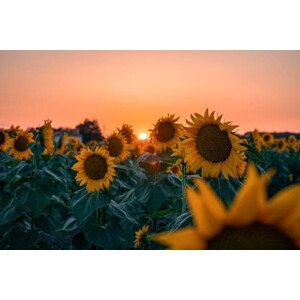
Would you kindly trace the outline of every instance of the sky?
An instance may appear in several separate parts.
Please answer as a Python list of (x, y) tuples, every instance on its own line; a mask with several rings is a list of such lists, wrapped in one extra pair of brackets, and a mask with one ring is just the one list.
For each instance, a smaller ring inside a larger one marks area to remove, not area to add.
[(239, 126), (238, 132), (242, 133), (257, 128), (262, 131), (300, 131), (300, 51), (0, 51), (0, 127), (6, 128), (13, 124), (26, 128), (41, 125), (45, 119), (50, 118), (54, 127), (74, 127), (86, 118), (97, 119), (103, 131), (107, 134), (112, 132), (124, 123), (132, 124), (136, 133), (147, 132), (159, 118), (171, 113), (180, 116), (180, 121), (185, 124), (185, 118), (190, 119), (190, 114), (196, 112), (203, 114), (206, 108), (224, 116), (224, 121), (230, 121)]

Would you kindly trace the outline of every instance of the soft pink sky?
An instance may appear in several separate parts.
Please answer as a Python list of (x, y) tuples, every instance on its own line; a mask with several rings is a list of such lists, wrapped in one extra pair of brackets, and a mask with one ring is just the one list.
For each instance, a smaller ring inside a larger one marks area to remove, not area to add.
[(191, 113), (197, 112), (202, 113), (208, 108), (224, 115), (224, 119), (240, 126), (240, 132), (257, 128), (268, 131), (300, 131), (300, 51), (0, 51), (0, 127), (7, 127), (12, 124), (26, 127), (39, 125), (47, 118), (52, 118), (54, 127), (63, 126), (73, 127), (85, 118), (96, 118), (101, 126), (105, 125), (109, 133), (126, 122), (133, 125), (137, 133), (149, 130), (157, 119), (169, 113), (181, 116), (180, 120), (184, 123)]

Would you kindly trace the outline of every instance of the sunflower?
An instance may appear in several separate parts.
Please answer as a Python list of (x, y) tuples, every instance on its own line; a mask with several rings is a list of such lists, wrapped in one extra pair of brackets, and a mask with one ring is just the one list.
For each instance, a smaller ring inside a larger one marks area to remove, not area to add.
[(149, 227), (148, 225), (144, 225), (142, 228), (135, 232), (135, 235), (134, 248), (136, 248), (136, 249), (140, 247), (142, 243), (142, 241), (144, 237), (147, 233), (149, 231)]
[(34, 143), (33, 134), (33, 133), (21, 130), (18, 130), (15, 137), (14, 138), (10, 140), (10, 145), (11, 149), (9, 153), (9, 154), (14, 156), (14, 158), (20, 160), (24, 158), (28, 160), (29, 156), (33, 154), (31, 150), (28, 146), (29, 143)]
[(163, 117), (159, 119), (155, 125), (154, 129), (151, 130), (150, 137), (151, 140), (155, 146), (158, 152), (164, 151), (165, 150), (169, 147), (170, 148), (174, 147), (180, 140), (180, 138), (183, 132), (181, 124), (175, 123), (178, 121), (179, 117), (175, 118), (175, 114), (169, 115), (168, 113), (167, 117)]
[(49, 120), (45, 120), (40, 132), (42, 133), (40, 135), (41, 139), (41, 143), (45, 148), (43, 154), (53, 154), (54, 152), (53, 132), (53, 129), (51, 125), (51, 121)]
[(268, 149), (274, 142), (274, 137), (271, 133), (265, 132), (264, 134), (263, 132), (262, 139), (263, 143)]
[(66, 149), (67, 145), (68, 134), (65, 132), (64, 132), (60, 139), (59, 139), (57, 151), (55, 152), (60, 153), (64, 153)]
[(69, 136), (68, 139), (69, 143), (71, 146), (75, 146), (81, 143), (79, 139), (80, 138), (78, 138), (74, 136)]
[(92, 150), (83, 148), (78, 156), (74, 157), (79, 161), (73, 165), (72, 169), (78, 172), (76, 176), (76, 181), (81, 181), (80, 186), (86, 184), (86, 188), (89, 192), (98, 191), (101, 189), (108, 188), (115, 175), (115, 165), (113, 162), (113, 158), (111, 158), (105, 150), (98, 147), (93, 152)]
[(8, 148), (10, 144), (10, 138), (8, 134), (2, 129), (0, 129), (0, 150), (4, 151), (5, 152)]
[(276, 142), (275, 150), (280, 153), (285, 151), (287, 147), (287, 144), (285, 139), (283, 138), (279, 138), (281, 139), (277, 139)]
[(186, 190), (188, 204), (193, 216), (194, 226), (186, 227), (174, 232), (165, 232), (152, 236), (153, 240), (167, 246), (171, 249), (246, 249), (250, 250), (277, 249), (296, 249), (300, 247), (300, 184), (290, 186), (282, 190), (273, 196), (272, 199), (266, 199), (266, 184), (267, 180), (270, 175), (270, 171), (260, 176), (253, 164), (248, 167), (245, 181), (242, 187), (238, 192), (229, 210), (226, 209), (221, 201), (208, 184), (202, 179), (195, 179), (199, 191), (195, 191), (190, 186)]
[(296, 135), (290, 135), (288, 139), (288, 143), (290, 148), (295, 151), (297, 151), (298, 150), (299, 142), (295, 136)]
[(175, 163), (176, 164), (173, 164), (166, 169), (167, 174), (168, 173), (172, 172), (174, 175), (178, 177), (182, 175), (182, 173), (181, 169), (179, 165)]
[(155, 145), (151, 144), (147, 144), (144, 149), (144, 152), (147, 152), (151, 154), (156, 154), (156, 149)]
[(257, 151), (261, 152), (262, 144), (263, 143), (262, 138), (257, 129), (255, 129), (252, 133), (251, 135), (253, 144)]
[(135, 146), (136, 137), (134, 133), (134, 131), (131, 125), (125, 124), (123, 124), (120, 130), (118, 127), (118, 132), (124, 136), (129, 146), (129, 149), (132, 150), (136, 147)]
[(207, 177), (207, 176), (216, 177), (221, 173), (227, 180), (229, 176), (238, 177), (237, 168), (241, 163), (241, 159), (238, 153), (247, 149), (244, 146), (240, 145), (240, 140), (232, 131), (238, 126), (234, 126), (229, 122), (222, 123), (221, 121), (222, 115), (215, 119), (213, 111), (210, 115), (206, 109), (204, 116), (197, 114), (191, 115), (192, 122), (186, 121), (191, 126), (186, 129), (187, 140), (186, 138), (182, 143), (183, 147), (185, 147), (185, 153), (184, 160), (190, 170), (194, 172), (201, 168), (202, 176)]
[(103, 146), (105, 150), (107, 150), (109, 154), (113, 159), (114, 157), (114, 161), (116, 164), (120, 163), (126, 159), (130, 154), (129, 150), (129, 146), (127, 142), (125, 137), (121, 134), (113, 133), (107, 137)]

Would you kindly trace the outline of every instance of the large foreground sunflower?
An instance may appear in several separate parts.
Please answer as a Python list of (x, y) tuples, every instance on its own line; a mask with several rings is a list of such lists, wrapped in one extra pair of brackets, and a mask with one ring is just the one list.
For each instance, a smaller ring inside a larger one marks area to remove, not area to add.
[(33, 134), (33, 133), (21, 130), (18, 130), (16, 134), (15, 138), (11, 139), (10, 142), (10, 149), (11, 147), (9, 154), (14, 156), (14, 158), (20, 160), (24, 158), (28, 160), (29, 156), (33, 154), (31, 150), (28, 146), (29, 143), (34, 143)]
[(43, 154), (52, 154), (54, 153), (54, 149), (53, 134), (54, 133), (53, 129), (51, 125), (51, 121), (50, 120), (46, 120), (45, 119), (44, 124), (41, 128), (41, 143), (45, 148), (45, 152), (44, 150)]
[(186, 121), (191, 126), (186, 129), (186, 133), (187, 139), (182, 142), (183, 147), (185, 147), (185, 153), (184, 160), (190, 170), (194, 172), (201, 168), (201, 174), (205, 177), (209, 176), (213, 177), (217, 177), (221, 172), (225, 178), (231, 177), (238, 177), (237, 168), (242, 163), (239, 152), (246, 150), (245, 146), (240, 145), (240, 140), (232, 131), (238, 126), (234, 126), (229, 122), (221, 122), (222, 115), (217, 118), (214, 117), (214, 112), (210, 114), (206, 109), (204, 116), (197, 114), (191, 115), (192, 122)]
[(134, 131), (131, 125), (125, 124), (124, 123), (120, 129), (118, 127), (118, 132), (124, 136), (129, 146), (129, 149), (132, 150), (136, 147), (135, 146), (136, 137), (134, 133)]
[(98, 191), (101, 189), (108, 188), (115, 175), (115, 165), (113, 162), (113, 160), (104, 149), (96, 148), (95, 151), (88, 149), (83, 148), (78, 156), (74, 157), (79, 161), (73, 165), (72, 169), (78, 172), (76, 176), (76, 180), (80, 181), (80, 186), (86, 184), (86, 188), (89, 192)]
[(198, 192), (189, 187), (186, 190), (188, 204), (193, 216), (194, 226), (182, 228), (174, 232), (165, 232), (154, 235), (152, 239), (172, 249), (245, 249), (253, 250), (274, 249), (298, 249), (300, 245), (300, 184), (290, 186), (282, 190), (270, 199), (266, 199), (266, 181), (270, 174), (268, 172), (261, 176), (252, 164), (247, 169), (247, 175), (244, 183), (242, 187), (238, 192), (234, 201), (228, 211), (209, 185), (203, 180), (199, 179), (195, 180), (198, 187)]
[(10, 139), (8, 134), (2, 129), (0, 131), (0, 150), (4, 151), (5, 152), (8, 148), (10, 144)]
[(179, 117), (175, 118), (175, 114), (169, 115), (168, 113), (167, 117), (164, 117), (160, 118), (154, 126), (155, 126), (153, 130), (151, 130), (150, 138), (152, 142), (155, 146), (158, 152), (165, 150), (169, 147), (171, 148), (175, 146), (180, 140), (180, 138), (182, 134), (182, 125), (178, 123), (176, 123), (179, 119)]
[(125, 160), (130, 154), (129, 150), (129, 146), (124, 136), (120, 134), (112, 133), (114, 134), (109, 135), (106, 139), (103, 147), (108, 151), (109, 155), (113, 158), (115, 163), (117, 164)]

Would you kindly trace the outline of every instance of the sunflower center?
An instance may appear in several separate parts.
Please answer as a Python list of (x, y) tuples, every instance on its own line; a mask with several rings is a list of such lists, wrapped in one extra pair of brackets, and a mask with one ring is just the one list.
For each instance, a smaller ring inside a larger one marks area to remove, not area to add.
[(0, 145), (2, 145), (5, 141), (5, 136), (3, 132), (1, 130), (0, 133)]
[(228, 226), (225, 227), (222, 232), (210, 240), (208, 242), (208, 249), (217, 250), (288, 250), (297, 249), (293, 241), (282, 232), (276, 228), (271, 226), (255, 222), (255, 223), (245, 226), (240, 227)]
[(225, 161), (229, 157), (232, 147), (232, 145), (228, 135), (227, 131), (220, 129), (218, 125), (214, 124), (208, 124), (210, 125), (205, 125), (201, 127), (197, 133), (196, 143), (198, 152), (202, 156), (207, 160), (215, 163)]
[(282, 148), (283, 146), (283, 142), (279, 142), (278, 145), (279, 148)]
[(177, 173), (179, 171), (179, 167), (176, 165), (171, 168), (171, 169), (173, 173)]
[(119, 156), (122, 152), (123, 148), (123, 145), (120, 139), (113, 137), (108, 140), (108, 147), (109, 155), (113, 157), (115, 157)]
[(84, 163), (84, 169), (86, 173), (87, 176), (92, 179), (97, 180), (104, 178), (104, 177), (107, 172), (107, 166), (106, 159), (100, 155), (94, 154), (93, 155), (87, 158)]
[(159, 142), (167, 142), (174, 138), (175, 133), (175, 129), (172, 123), (168, 121), (167, 121), (159, 124), (156, 131), (156, 136)]
[(270, 140), (270, 136), (269, 135), (265, 135), (267, 136), (264, 136), (264, 141), (266, 141), (266, 142)]
[(20, 136), (15, 140), (14, 144), (14, 148), (18, 151), (22, 152), (27, 150), (28, 148), (28, 139), (24, 136)]
[(149, 153), (154, 154), (155, 150), (155, 149), (152, 145), (148, 145), (145, 149), (145, 151)]

